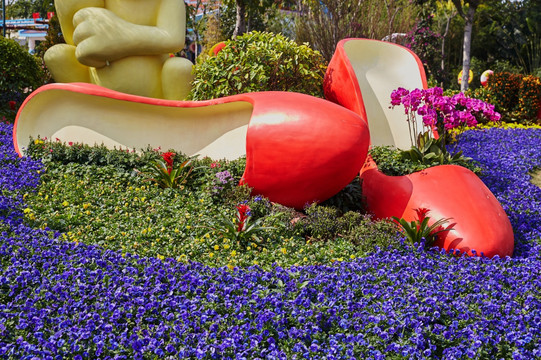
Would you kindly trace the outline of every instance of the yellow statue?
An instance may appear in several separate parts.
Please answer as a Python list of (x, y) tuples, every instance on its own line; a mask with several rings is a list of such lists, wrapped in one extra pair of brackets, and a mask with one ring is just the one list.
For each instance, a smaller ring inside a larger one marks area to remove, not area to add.
[(184, 47), (186, 21), (184, 0), (56, 0), (55, 5), (66, 44), (59, 44), (52, 47), (45, 53), (45, 62), (56, 82), (83, 82), (95, 84), (121, 92), (149, 97), (179, 100), (186, 98), (190, 90), (192, 64), (189, 60), (178, 57), (168, 56)]

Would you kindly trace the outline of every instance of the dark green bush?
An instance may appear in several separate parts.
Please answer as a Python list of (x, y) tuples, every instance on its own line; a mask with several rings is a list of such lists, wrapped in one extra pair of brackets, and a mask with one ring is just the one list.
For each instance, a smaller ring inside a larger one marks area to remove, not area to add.
[[(414, 161), (403, 155), (404, 152), (391, 146), (375, 146), (370, 149), (370, 154), (378, 166), (378, 169), (385, 174), (391, 176), (398, 176), (410, 174), (419, 171), (442, 164), (438, 162), (420, 162)], [(466, 167), (467, 168), (477, 174), (480, 174), (482, 169), (478, 167), (477, 163), (470, 161), (443, 161), (444, 164), (452, 164)]]
[(150, 161), (159, 159), (159, 153), (149, 148), (141, 152), (135, 152), (135, 149), (116, 149), (112, 150), (108, 149), (103, 145), (99, 146), (92, 146), (80, 144), (66, 144), (59, 141), (45, 141), (39, 138), (31, 141), (26, 151), (26, 155), (34, 159), (43, 159), (46, 161), (52, 161), (64, 164), (75, 163), (87, 165), (95, 165), (100, 166), (111, 165), (120, 170), (131, 171), (135, 168), (140, 168), (148, 164)]
[(42, 68), (42, 63), (40, 59), (28, 53), (28, 51), (13, 40), (2, 37), (0, 37), (0, 117), (5, 116), (11, 121), (15, 113), (13, 107), (18, 108), (27, 95), (44, 83), (44, 72)]
[(217, 56), (207, 57), (197, 63), (194, 69), (195, 78), (190, 96), (191, 100), (204, 100), (242, 93), (262, 91), (288, 91), (304, 93), (315, 96), (323, 97), (323, 79), (326, 69), (325, 63), (321, 55), (306, 45), (299, 45), (281, 35), (263, 32), (251, 32), (226, 42), (226, 47), (219, 52)]

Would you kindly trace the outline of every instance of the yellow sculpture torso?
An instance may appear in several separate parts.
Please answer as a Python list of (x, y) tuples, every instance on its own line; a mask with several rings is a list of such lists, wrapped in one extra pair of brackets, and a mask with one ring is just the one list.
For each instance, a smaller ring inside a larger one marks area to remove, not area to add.
[(190, 89), (192, 63), (186, 59), (175, 57), (170, 58), (169, 53), (176, 52), (184, 46), (185, 34), (185, 6), (183, 0), (57, 0), (55, 4), (66, 44), (55, 45), (45, 53), (45, 62), (57, 82), (91, 82), (118, 91), (142, 96), (180, 100), (186, 97)]

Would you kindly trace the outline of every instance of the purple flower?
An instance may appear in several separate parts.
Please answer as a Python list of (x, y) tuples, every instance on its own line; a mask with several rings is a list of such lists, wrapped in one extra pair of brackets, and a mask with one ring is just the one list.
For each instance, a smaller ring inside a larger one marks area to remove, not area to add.
[(186, 264), (170, 259), (160, 260), (111, 251), (95, 246), (67, 243), (43, 230), (29, 228), (20, 221), (21, 193), (38, 186), (40, 163), (14, 156), (9, 125), (0, 125), (0, 133), (5, 135), (0, 144), (0, 151), (6, 156), (0, 167), (0, 183), (3, 195), (1, 217), (3, 230), (0, 236), (0, 358), (82, 358), (137, 359), (173, 356), (179, 358), (299, 359), (304, 358), (349, 359), (394, 357), (460, 359), (467, 357), (534, 359), (541, 355), (541, 189), (530, 182), (532, 169), (541, 168), (541, 129), (515, 130), (494, 129), (462, 133), (455, 147), (479, 162), (483, 169), (482, 179), (499, 200), (512, 222), (516, 245), (513, 258), (500, 259), (474, 258), (448, 254), (443, 251), (421, 251), (407, 246), (378, 250), (354, 261), (337, 263), (332, 266), (273, 267), (265, 271), (259, 267), (241, 268), (231, 273), (227, 268), (214, 268), (193, 262)]

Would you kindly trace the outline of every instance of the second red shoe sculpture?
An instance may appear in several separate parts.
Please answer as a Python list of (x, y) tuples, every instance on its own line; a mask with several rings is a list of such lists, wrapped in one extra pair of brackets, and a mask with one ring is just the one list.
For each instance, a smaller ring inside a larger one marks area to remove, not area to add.
[[(514, 235), (509, 219), (497, 199), (475, 174), (463, 167), (452, 165), (443, 165), (405, 176), (387, 176), (379, 171), (376, 164), (369, 158), (361, 173), (362, 190), (368, 209), (378, 218), (398, 217), (411, 221), (416, 219), (415, 209), (425, 208), (430, 210), (431, 224), (440, 219), (450, 218), (450, 223), (456, 223), (453, 230), (435, 244), (448, 250), (455, 250), (472, 255), (497, 256), (503, 257), (512, 255), (514, 246)], [(396, 44), (366, 39), (345, 39), (339, 43), (327, 71), (325, 82), (325, 93), (327, 98), (344, 106), (359, 114), (369, 124), (372, 145), (391, 145), (403, 149), (411, 147), (408, 126), (402, 112), (390, 110), (390, 93), (399, 87), (410, 89), (427, 87), (425, 72), (422, 63), (413, 52)]]

